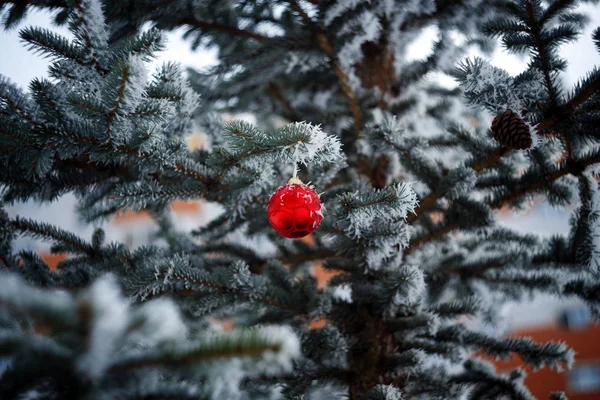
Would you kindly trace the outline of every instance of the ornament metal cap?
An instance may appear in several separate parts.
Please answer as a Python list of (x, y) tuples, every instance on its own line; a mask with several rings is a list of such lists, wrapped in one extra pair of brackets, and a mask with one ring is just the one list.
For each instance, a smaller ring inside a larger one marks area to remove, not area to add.
[(302, 185), (303, 183), (300, 179), (296, 177), (293, 177), (289, 179), (288, 184), (298, 184)]

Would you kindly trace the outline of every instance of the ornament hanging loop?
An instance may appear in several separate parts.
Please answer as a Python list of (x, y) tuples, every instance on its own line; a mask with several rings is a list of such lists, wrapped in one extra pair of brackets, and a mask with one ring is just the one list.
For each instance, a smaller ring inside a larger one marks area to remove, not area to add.
[(294, 161), (293, 175), (288, 182), (288, 184), (302, 184), (302, 181), (297, 177), (298, 171), (298, 147), (299, 143), (296, 143), (295, 149), (294, 150), (294, 154), (293, 159), (294, 157), (293, 163)]

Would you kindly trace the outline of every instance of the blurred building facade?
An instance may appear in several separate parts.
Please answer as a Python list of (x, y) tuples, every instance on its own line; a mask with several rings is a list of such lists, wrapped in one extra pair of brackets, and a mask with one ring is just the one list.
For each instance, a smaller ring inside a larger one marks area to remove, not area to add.
[(584, 304), (575, 304), (561, 309), (555, 309), (554, 317), (544, 323), (539, 322), (532, 326), (525, 326), (519, 324), (510, 328), (505, 335), (512, 336), (529, 337), (537, 342), (557, 341), (564, 342), (576, 352), (574, 366), (570, 370), (558, 372), (545, 367), (534, 372), (528, 367), (523, 367), (521, 360), (516, 356), (508, 362), (499, 361), (495, 362), (497, 369), (501, 371), (509, 371), (517, 367), (522, 367), (528, 373), (524, 381), (536, 399), (549, 399), (550, 393), (557, 391), (564, 391), (570, 400), (600, 400), (600, 326), (593, 323), (589, 312)]
[[(126, 211), (114, 217), (103, 227), (107, 233), (110, 241), (116, 241), (124, 244), (133, 249), (142, 245), (145, 245), (154, 241), (154, 235), (157, 229), (156, 224), (148, 212), (134, 212)], [(170, 204), (173, 221), (178, 230), (184, 231), (188, 231), (204, 224), (211, 215), (207, 215), (205, 204), (202, 200), (177, 200)], [(44, 245), (38, 251), (43, 260), (52, 268), (56, 268), (57, 264), (66, 258), (66, 254), (52, 254)]]

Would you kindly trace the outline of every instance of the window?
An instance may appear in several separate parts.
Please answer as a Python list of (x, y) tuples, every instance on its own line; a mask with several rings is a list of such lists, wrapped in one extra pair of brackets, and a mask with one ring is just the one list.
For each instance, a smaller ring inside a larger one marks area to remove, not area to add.
[(600, 363), (595, 363), (593, 364), (584, 364), (576, 366), (569, 372), (567, 377), (568, 381), (568, 388), (570, 393), (590, 393), (600, 391)]
[(2, 375), (7, 368), (9, 368), (10, 365), (12, 360), (11, 358), (1, 358), (0, 356), (0, 376)]
[(576, 307), (572, 307), (564, 311), (560, 319), (563, 326), (568, 329), (581, 329), (585, 328), (589, 325), (590, 321), (590, 315), (588, 309), (584, 306), (578, 306)]

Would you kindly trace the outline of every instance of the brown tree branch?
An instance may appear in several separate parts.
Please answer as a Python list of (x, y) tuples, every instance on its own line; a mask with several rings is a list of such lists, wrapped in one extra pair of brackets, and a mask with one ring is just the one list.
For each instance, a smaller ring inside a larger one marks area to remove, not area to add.
[(600, 89), (600, 77), (590, 84), (583, 90), (580, 92), (568, 102), (559, 108), (552, 117), (546, 119), (538, 124), (536, 127), (537, 132), (544, 135), (544, 131), (550, 128), (568, 118), (574, 112), (576, 108)]
[(96, 251), (93, 247), (89, 246), (83, 246), (76, 242), (67, 239), (67, 238), (56, 235), (51, 232), (47, 232), (35, 229), (35, 227), (21, 223), (19, 219), (12, 219), (9, 223), (14, 229), (23, 232), (28, 232), (32, 234), (51, 238), (58, 242), (64, 243), (74, 248), (77, 248), (81, 252), (90, 256), (95, 256)]
[(235, 27), (227, 26), (204, 21), (194, 20), (196, 19), (187, 18), (182, 21), (182, 24), (186, 25), (206, 31), (216, 31), (228, 34), (233, 36), (237, 36), (249, 38), (259, 41), (263, 41), (268, 39), (268, 36)]
[(278, 102), (279, 102), (284, 109), (289, 115), (291, 120), (300, 120), (298, 113), (294, 109), (289, 102), (283, 95), (279, 86), (274, 82), (270, 82), (268, 86), (268, 90), (270, 95)]
[(362, 114), (356, 93), (354, 92), (349, 83), (349, 78), (336, 60), (335, 52), (324, 31), (316, 26), (316, 25), (298, 4), (295, 0), (288, 0), (292, 9), (298, 13), (303, 20), (316, 34), (317, 42), (320, 48), (328, 57), (332, 68), (338, 79), (338, 81), (344, 95), (348, 101), (350, 110), (353, 117), (354, 125), (354, 132), (357, 139), (360, 135), (362, 122)]
[(534, 39), (535, 45), (538, 51), (538, 55), (541, 63), (541, 67), (550, 99), (550, 105), (552, 109), (556, 104), (557, 97), (556, 90), (552, 81), (549, 63), (545, 53), (545, 45), (540, 34), (540, 28), (537, 21), (533, 4), (531, 1), (527, 1), (527, 10), (529, 23), (532, 28), (531, 33)]

